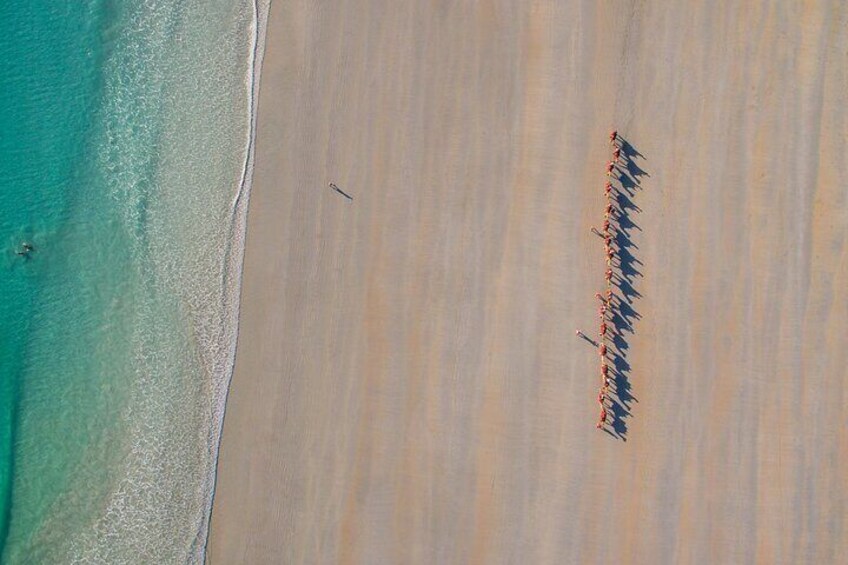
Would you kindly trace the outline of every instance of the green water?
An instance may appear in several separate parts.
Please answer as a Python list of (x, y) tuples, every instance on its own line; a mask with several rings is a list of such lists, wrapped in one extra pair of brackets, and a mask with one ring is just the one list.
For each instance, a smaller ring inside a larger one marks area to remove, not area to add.
[[(242, 210), (234, 206), (244, 164), (249, 125), (249, 68), (254, 14), (252, 2), (89, 0), (67, 1), (0, 2), (0, 525), (2, 563), (122, 562), (133, 563), (190, 562), (199, 558), (205, 535), (222, 396), (231, 362), (233, 294), (240, 251), (233, 243)], [(35, 247), (27, 258), (15, 254), (25, 240)]]

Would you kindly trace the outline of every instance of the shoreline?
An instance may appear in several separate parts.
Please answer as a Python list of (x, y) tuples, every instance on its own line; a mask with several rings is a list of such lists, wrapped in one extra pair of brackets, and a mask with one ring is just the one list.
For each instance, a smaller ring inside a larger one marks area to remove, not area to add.
[(198, 563), (205, 562), (209, 539), (210, 527), (217, 483), (218, 468), (227, 400), (234, 371), (238, 340), (241, 290), (243, 282), (247, 220), (254, 165), (259, 92), (266, 31), (271, 0), (253, 0), (254, 17), (251, 56), (251, 68), (249, 76), (250, 88), (248, 111), (250, 125), (248, 129), (247, 150), (237, 193), (233, 201), (230, 246), (226, 252), (225, 263), (231, 267), (227, 271), (232, 282), (223, 288), (230, 290), (224, 298), (225, 310), (229, 312), (232, 335), (227, 372), (223, 383), (218, 384), (223, 391), (217, 393), (218, 403), (214, 418), (216, 439), (212, 447), (212, 470), (209, 480), (211, 484), (204, 521), (197, 535), (198, 550), (194, 557)]

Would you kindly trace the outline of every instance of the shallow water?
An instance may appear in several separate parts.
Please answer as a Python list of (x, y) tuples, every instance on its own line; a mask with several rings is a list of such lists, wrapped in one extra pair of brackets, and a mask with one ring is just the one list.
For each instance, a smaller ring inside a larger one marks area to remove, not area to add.
[[(91, 0), (71, 3), (16, 2), (0, 5), (0, 294), (0, 530), (3, 562), (170, 562), (198, 560), (204, 542), (216, 452), (220, 405), (232, 361), (234, 292), (241, 252), (237, 220), (243, 211), (235, 204), (245, 161), (249, 131), (250, 60), (254, 23), (253, 2), (145, 2)], [(35, 245), (29, 259), (15, 254), (24, 240)]]

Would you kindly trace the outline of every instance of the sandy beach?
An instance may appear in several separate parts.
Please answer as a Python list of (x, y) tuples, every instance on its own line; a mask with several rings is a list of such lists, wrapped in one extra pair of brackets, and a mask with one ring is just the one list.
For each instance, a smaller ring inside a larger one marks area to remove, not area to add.
[[(841, 1), (771, 2), (550, 1), (411, 2), (276, 0), (271, 7), (260, 90), (254, 183), (250, 202), (236, 365), (226, 412), (207, 556), (208, 564), (252, 563), (835, 563), (848, 554), (848, 166), (843, 155), (848, 137), (848, 5)], [(603, 247), (589, 229), (602, 223), (608, 131), (614, 127), (632, 147), (632, 206), (627, 213), (633, 283), (618, 292), (631, 326), (614, 346), (620, 357), (618, 384), (627, 397), (608, 433), (597, 430), (598, 353), (574, 332), (597, 333), (597, 291), (604, 287)], [(328, 188), (331, 181), (353, 199)]]

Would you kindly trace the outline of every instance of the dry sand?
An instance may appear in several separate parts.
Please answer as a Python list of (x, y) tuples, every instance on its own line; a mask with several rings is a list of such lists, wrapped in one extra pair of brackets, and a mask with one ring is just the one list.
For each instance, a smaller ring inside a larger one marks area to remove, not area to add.
[[(834, 563), (848, 556), (848, 298), (848, 172), (844, 155), (848, 133), (848, 3), (839, 2), (489, 1), (277, 1), (272, 5), (260, 96), (256, 175), (250, 210), (237, 364), (226, 415), (208, 558), (212, 564), (247, 563)], [(631, 210), (634, 276), (634, 334), (624, 333), (631, 412), (617, 423), (623, 438), (596, 430), (597, 355), (573, 330), (596, 331), (595, 293), (603, 284), (602, 247), (588, 229), (601, 222), (607, 131), (615, 125), (643, 156), (634, 163), (645, 172)], [(354, 197), (351, 202), (326, 186), (332, 181)]]

